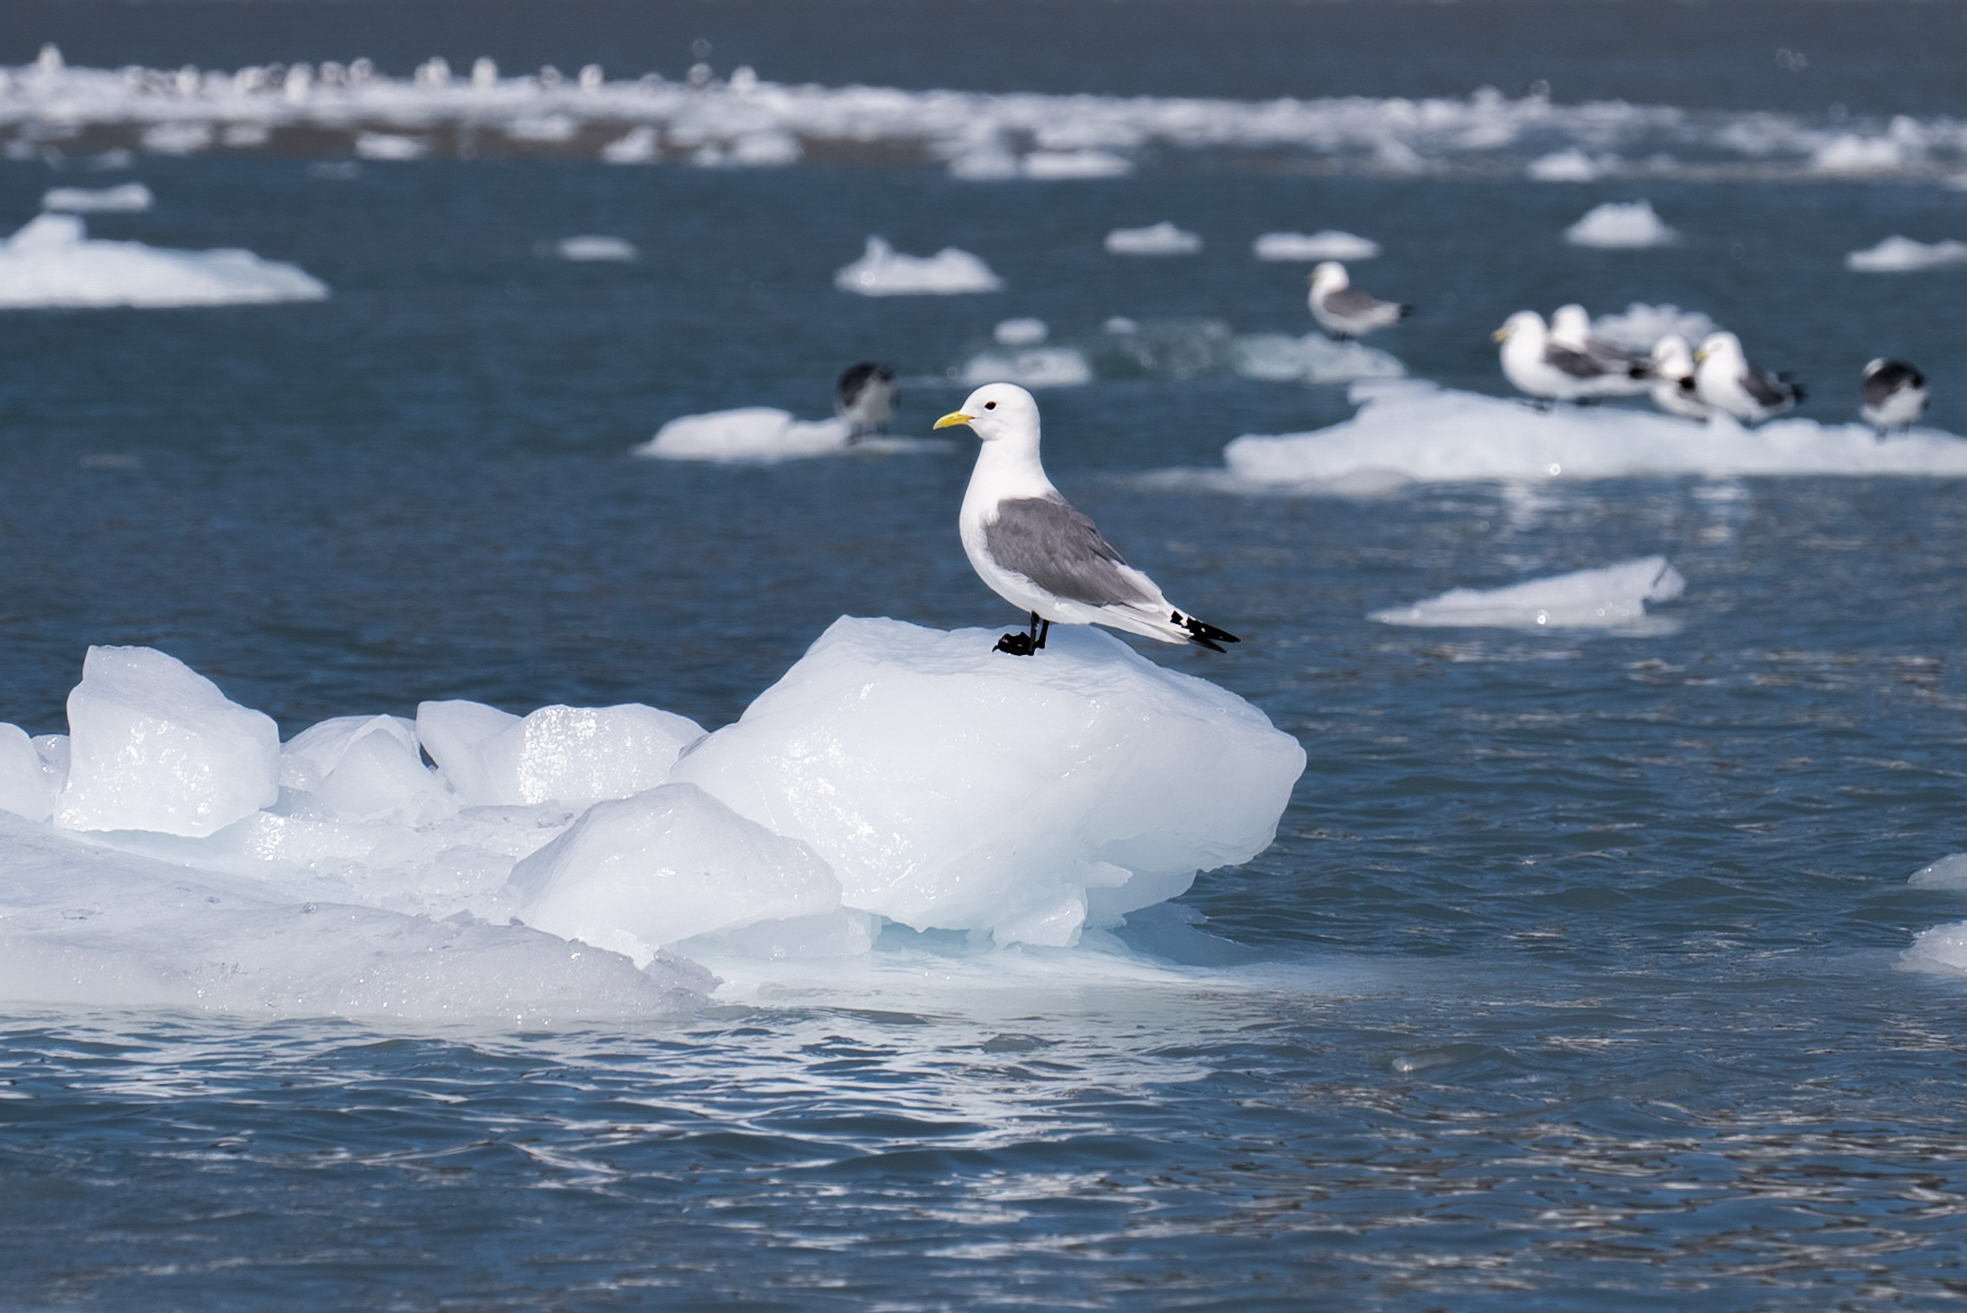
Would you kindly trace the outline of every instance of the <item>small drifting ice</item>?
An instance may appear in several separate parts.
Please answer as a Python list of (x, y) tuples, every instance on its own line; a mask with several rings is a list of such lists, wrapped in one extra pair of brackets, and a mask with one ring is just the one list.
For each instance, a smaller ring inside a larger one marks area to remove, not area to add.
[(1845, 267), (1851, 271), (1877, 273), (1910, 272), (1967, 266), (1967, 242), (1949, 239), (1934, 243), (1924, 243), (1899, 235), (1894, 235), (1880, 241), (1875, 247), (1847, 253)]
[(43, 196), (42, 209), (49, 211), (76, 213), (107, 212), (139, 212), (149, 210), (154, 205), (154, 195), (143, 183), (134, 182), (117, 186), (97, 189), (67, 187), (51, 189)]
[(361, 131), (354, 139), (354, 151), (360, 158), (375, 161), (408, 161), (422, 158), (429, 152), (430, 144), (427, 139), (410, 135)]
[(141, 648), (92, 649), (70, 706), (71, 734), (33, 738), (7, 725), (0, 737), (0, 1001), (189, 1007), (272, 1014), (503, 1018), (517, 1023), (666, 1013), (699, 1003), (716, 982), (675, 952), (831, 958), (867, 952), (884, 916), (917, 928), (983, 931), (1000, 944), (1071, 946), (1082, 932), (1183, 892), (1199, 870), (1247, 860), (1267, 846), (1305, 760), (1301, 747), (1240, 698), (1202, 680), (1155, 666), (1103, 632), (1056, 629), (1041, 660), (1010, 660), (992, 651), (996, 630), (933, 631), (891, 621), (841, 619), (735, 724), (706, 736), (688, 719), (650, 707), (544, 708), (522, 717), (468, 701), (425, 702), (415, 718), (337, 717), (279, 744), (271, 722), (163, 653)]
[(1661, 220), (1647, 200), (1640, 200), (1629, 203), (1606, 203), (1595, 207), (1565, 231), (1565, 240), (1573, 245), (1606, 249), (1638, 249), (1675, 244), (1679, 235)]
[(1967, 475), (1967, 440), (1926, 428), (1881, 442), (1869, 427), (1860, 424), (1826, 425), (1800, 418), (1774, 420), (1750, 432), (1723, 416), (1704, 424), (1644, 411), (1614, 407), (1538, 411), (1520, 402), (1409, 381), (1355, 384), (1351, 396), (1362, 407), (1353, 418), (1315, 432), (1277, 436), (1243, 436), (1227, 445), (1224, 459), (1235, 482), (1315, 491), (1369, 477), (1434, 482), (1620, 478), (1686, 474), (1720, 477), (1751, 475), (1898, 475), (1955, 477)]
[(667, 422), (650, 441), (634, 449), (631, 454), (661, 459), (745, 463), (765, 463), (842, 453), (855, 444), (851, 423), (837, 418), (814, 421), (800, 421), (785, 410), (763, 407), (749, 407), (681, 417)]
[(1171, 222), (1163, 221), (1143, 228), (1111, 230), (1106, 236), (1103, 248), (1110, 254), (1134, 256), (1172, 256), (1198, 253), (1202, 248), (1202, 240), (1197, 234), (1181, 229)]
[(154, 308), (319, 300), (329, 295), (326, 286), (294, 265), (264, 260), (249, 251), (230, 249), (188, 251), (159, 248), (136, 242), (89, 240), (82, 220), (66, 214), (41, 214), (0, 245), (0, 308), (77, 307), (131, 307)]
[(1495, 589), (1457, 588), (1427, 600), (1370, 614), (1373, 620), (1394, 625), (1426, 627), (1485, 627), (1523, 629), (1596, 629), (1632, 632), (1658, 632), (1663, 626), (1646, 615), (1645, 602), (1670, 600), (1682, 594), (1686, 580), (1663, 557), (1654, 556)]
[(572, 262), (632, 262), (639, 258), (639, 252), (631, 242), (619, 237), (600, 235), (578, 235), (562, 239), (553, 244), (552, 250), (560, 259)]
[(999, 291), (1004, 284), (979, 257), (951, 246), (931, 257), (918, 257), (896, 252), (882, 237), (868, 237), (863, 257), (837, 271), (834, 285), (842, 290), (865, 296), (966, 294)]
[(1537, 158), (1526, 167), (1526, 175), (1533, 181), (1561, 183), (1581, 183), (1594, 181), (1614, 167), (1616, 162), (1609, 159), (1594, 159), (1579, 147), (1572, 147)]
[(1265, 233), (1254, 240), (1253, 253), (1257, 259), (1267, 261), (1354, 261), (1376, 258), (1382, 253), (1379, 244), (1369, 239), (1339, 230), (1322, 230), (1310, 235), (1293, 232)]

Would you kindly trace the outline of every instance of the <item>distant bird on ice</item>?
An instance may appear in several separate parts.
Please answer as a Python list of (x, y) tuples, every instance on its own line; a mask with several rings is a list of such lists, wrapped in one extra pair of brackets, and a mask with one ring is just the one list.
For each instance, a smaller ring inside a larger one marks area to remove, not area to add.
[(1752, 366), (1746, 359), (1737, 335), (1729, 332), (1710, 333), (1696, 354), (1695, 388), (1699, 398), (1713, 408), (1729, 414), (1744, 423), (1757, 423), (1794, 408), (1806, 395), (1800, 385)]
[(1622, 388), (1631, 381), (1628, 369), (1605, 362), (1553, 342), (1541, 314), (1526, 309), (1511, 315), (1491, 336), (1501, 344), (1500, 359), (1503, 372), (1512, 386), (1534, 398), (1542, 409), (1555, 400), (1588, 404), (1607, 394), (1607, 388), (1615, 384)]
[(1099, 624), (1169, 643), (1194, 643), (1216, 651), (1239, 638), (1172, 607), (1149, 576), (1127, 565), (1088, 518), (1068, 503), (1045, 474), (1040, 457), (1040, 417), (1033, 395), (1017, 385), (996, 382), (976, 389), (958, 410), (937, 419), (934, 429), (967, 424), (980, 440), (980, 451), (959, 515), (960, 540), (975, 571), (993, 591), (1030, 615), (1029, 632), (1004, 634), (995, 649), (1024, 657), (1044, 647), (1050, 624)]
[(1891, 428), (1908, 428), (1924, 414), (1930, 399), (1924, 377), (1916, 367), (1901, 361), (1874, 359), (1864, 368), (1862, 416), (1872, 426), (1881, 440)]
[(1554, 347), (1582, 355), (1602, 371), (1592, 385), (1592, 396), (1635, 395), (1650, 390), (1651, 364), (1611, 340), (1592, 334), (1590, 316), (1580, 304), (1566, 304), (1553, 312), (1548, 335), (1549, 343)]
[(1656, 406), (1664, 412), (1689, 419), (1706, 420), (1712, 409), (1700, 399), (1695, 384), (1695, 364), (1690, 344), (1680, 334), (1669, 334), (1655, 343), (1651, 353), (1650, 370), (1652, 375), (1651, 396)]
[(1352, 287), (1344, 264), (1327, 260), (1317, 265), (1309, 277), (1310, 290), (1308, 300), (1310, 311), (1316, 322), (1340, 340), (1347, 340), (1392, 324), (1412, 313), (1413, 307), (1379, 300), (1360, 289)]
[(875, 362), (861, 362), (849, 367), (841, 376), (836, 387), (836, 415), (850, 424), (854, 437), (883, 431), (891, 414), (896, 395), (893, 369)]

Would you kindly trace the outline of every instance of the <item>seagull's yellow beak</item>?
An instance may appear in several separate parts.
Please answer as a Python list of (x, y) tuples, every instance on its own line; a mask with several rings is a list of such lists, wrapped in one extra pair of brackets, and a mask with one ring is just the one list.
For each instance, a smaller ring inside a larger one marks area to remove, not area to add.
[(947, 414), (938, 419), (932, 426), (932, 430), (957, 425), (969, 424), (974, 417), (959, 411)]
[(1505, 341), (1509, 335), (1509, 331), (1507, 326), (1496, 328), (1491, 334), (1492, 340), (1499, 343)]
[(1704, 361), (1708, 353), (1703, 349), (1697, 349), (1693, 355), (1693, 360), (1697, 363)]

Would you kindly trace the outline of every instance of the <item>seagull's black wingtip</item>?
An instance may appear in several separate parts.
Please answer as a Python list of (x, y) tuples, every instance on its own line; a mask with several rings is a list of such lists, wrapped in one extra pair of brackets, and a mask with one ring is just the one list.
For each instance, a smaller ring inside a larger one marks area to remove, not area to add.
[(1213, 651), (1224, 652), (1223, 643), (1240, 643), (1240, 637), (1201, 621), (1194, 617), (1175, 612), (1171, 617), (1172, 621), (1186, 629), (1190, 641)]

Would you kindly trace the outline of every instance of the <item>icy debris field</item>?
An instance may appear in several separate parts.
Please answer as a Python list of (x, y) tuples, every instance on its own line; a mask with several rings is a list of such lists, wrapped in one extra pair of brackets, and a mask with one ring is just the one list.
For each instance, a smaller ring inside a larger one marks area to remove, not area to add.
[(1694, 112), (1670, 106), (1604, 102), (1564, 105), (1537, 94), (1513, 99), (1487, 87), (1465, 97), (1236, 100), (1187, 97), (1066, 95), (777, 84), (744, 67), (697, 84), (649, 76), (609, 80), (598, 66), (576, 78), (488, 75), (460, 77), (441, 59), (431, 59), (408, 78), (383, 77), (365, 60), (231, 70), (70, 68), (51, 47), (32, 65), (0, 70), (0, 128), (8, 150), (23, 156), (38, 150), (43, 124), (113, 133), (119, 146), (168, 153), (305, 145), (375, 159), (411, 159), (467, 139), (475, 152), (575, 153), (625, 164), (675, 160), (720, 167), (785, 167), (808, 157), (813, 147), (946, 164), (954, 176), (981, 181), (1098, 179), (1123, 176), (1160, 154), (1210, 151), (1295, 153), (1371, 174), (1462, 172), (1576, 183), (1638, 169), (1657, 178), (1728, 164), (1740, 174), (1766, 178), (1842, 176), (1943, 182), (1967, 164), (1967, 124), (1952, 118), (1857, 118), (1832, 125), (1790, 113)]
[(12, 235), (0, 248), (0, 308), (72, 307), (79, 308), (141, 307), (156, 308), (319, 300), (329, 295), (326, 286), (294, 265), (265, 260), (249, 251), (230, 249), (187, 251), (153, 247), (139, 242), (88, 239), (83, 220), (68, 214), (43, 213)]
[(1678, 235), (1657, 214), (1648, 200), (1626, 203), (1610, 202), (1596, 206), (1565, 231), (1565, 240), (1573, 245), (1606, 249), (1637, 249), (1669, 245), (1678, 241)]
[(972, 930), (1002, 945), (1073, 946), (1083, 932), (1185, 892), (1198, 870), (1244, 862), (1267, 847), (1306, 756), (1244, 700), (1200, 679), (1159, 668), (1104, 632), (1060, 627), (1041, 657), (1021, 660), (993, 652), (994, 631), (934, 631), (887, 620), (840, 620), (734, 724), (708, 735), (686, 717), (644, 706), (542, 708), (523, 717), (469, 701), (423, 702), (415, 719), (337, 717), (279, 743), (272, 721), (165, 654), (143, 647), (92, 648), (68, 705), (71, 734), (37, 738), (0, 726), (0, 849), (10, 874), (0, 926), (0, 997), (281, 1012), (524, 1018), (641, 1015), (698, 1002), (714, 982), (677, 953), (829, 959), (866, 953), (884, 918), (918, 929)]
[(1967, 242), (1949, 239), (1933, 243), (1924, 243), (1903, 236), (1895, 235), (1883, 239), (1874, 247), (1851, 252), (1845, 258), (1845, 266), (1852, 271), (1874, 273), (1914, 272), (1937, 269), (1967, 266)]
[(1609, 406), (1539, 410), (1523, 402), (1410, 381), (1354, 384), (1352, 398), (1361, 408), (1353, 418), (1315, 432), (1278, 436), (1241, 436), (1223, 452), (1230, 476), (1246, 484), (1312, 489), (1370, 478), (1430, 482), (1615, 478), (1654, 475), (1913, 475), (1958, 477), (1967, 474), (1967, 440), (1939, 431), (1919, 428), (1881, 441), (1863, 424), (1826, 425), (1803, 418), (1781, 419), (1747, 430), (1723, 416), (1702, 424), (1643, 410)]
[(1654, 556), (1493, 589), (1456, 588), (1426, 600), (1373, 613), (1370, 618), (1386, 624), (1426, 627), (1485, 627), (1527, 629), (1599, 629), (1626, 632), (1662, 632), (1658, 621), (1649, 622), (1644, 603), (1670, 601), (1683, 593), (1686, 580), (1663, 557)]
[(981, 258), (959, 249), (947, 247), (932, 256), (920, 257), (897, 252), (881, 237), (870, 236), (862, 257), (837, 271), (834, 284), (842, 290), (870, 297), (905, 295), (947, 295), (997, 291), (1004, 285)]

